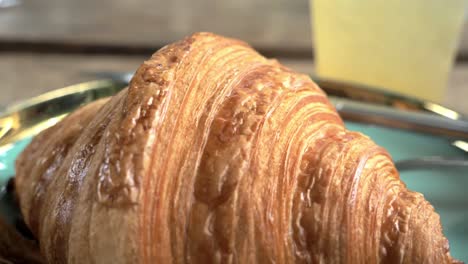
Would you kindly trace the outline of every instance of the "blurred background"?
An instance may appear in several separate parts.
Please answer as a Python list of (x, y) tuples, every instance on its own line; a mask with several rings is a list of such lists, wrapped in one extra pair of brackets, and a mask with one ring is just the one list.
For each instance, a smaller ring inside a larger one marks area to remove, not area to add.
[[(86, 73), (105, 71), (134, 71), (142, 61), (159, 48), (171, 42), (197, 31), (209, 31), (247, 41), (263, 54), (269, 57), (275, 57), (288, 66), (298, 71), (313, 74), (314, 70), (312, 31), (308, 0), (241, 0), (231, 1), (209, 0), (192, 1), (182, 0), (165, 1), (143, 0), (79, 0), (0, 0), (0, 77), (2, 81), (0, 101), (0, 106), (54, 89), (84, 81), (95, 79), (95, 77)], [(448, 87), (441, 101), (446, 105), (464, 113), (468, 113), (468, 26), (465, 20), (456, 57), (456, 63), (450, 73)]]
[[(196, 0), (0, 0), (0, 107), (53, 90), (78, 83), (97, 79), (97, 73), (108, 72), (122, 73), (134, 72), (141, 63), (161, 47), (199, 31), (208, 31), (246, 41), (266, 57), (273, 57), (292, 69), (313, 75), (355, 78), (357, 82), (374, 78), (376, 82), (370, 85), (381, 86), (422, 98), (433, 98), (444, 105), (468, 116), (468, 21), (463, 16), (468, 7), (468, 0)], [(421, 170), (403, 172), (402, 177), (411, 189), (422, 192), (439, 212), (454, 256), (468, 262), (467, 242), (468, 234), (468, 198), (465, 187), (468, 183), (467, 170), (453, 165), (452, 160), (466, 163), (468, 143), (457, 138), (447, 138), (372, 125), (347, 122), (348, 129), (363, 132), (388, 150), (395, 161), (412, 161), (419, 157), (441, 156), (449, 161), (447, 166), (436, 169), (426, 164), (419, 165)], [(14, 158), (28, 142), (27, 138), (14, 147), (10, 144), (0, 152), (0, 186), (13, 174)], [(3, 133), (16, 140), (24, 131), (11, 129), (14, 125), (22, 129), (24, 124), (5, 119)], [(58, 121), (59, 115), (39, 122), (25, 122), (26, 131), (32, 132)], [(52, 113), (57, 109), (45, 107), (31, 110), (25, 119)], [(396, 79), (405, 84), (400, 87), (391, 87)], [(425, 123), (433, 124), (433, 119), (425, 118)], [(386, 119), (370, 115), (376, 121)], [(388, 97), (378, 97), (387, 104)]]

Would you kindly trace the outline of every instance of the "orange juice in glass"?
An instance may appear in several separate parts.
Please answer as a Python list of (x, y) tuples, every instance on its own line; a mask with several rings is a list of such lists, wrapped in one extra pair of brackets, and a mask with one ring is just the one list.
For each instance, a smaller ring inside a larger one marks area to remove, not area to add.
[(400, 93), (437, 102), (442, 100), (455, 54), (464, 19), (465, 11), (468, 1), (463, 0), (310, 0), (317, 74), (322, 77), (350, 81), (383, 87)]

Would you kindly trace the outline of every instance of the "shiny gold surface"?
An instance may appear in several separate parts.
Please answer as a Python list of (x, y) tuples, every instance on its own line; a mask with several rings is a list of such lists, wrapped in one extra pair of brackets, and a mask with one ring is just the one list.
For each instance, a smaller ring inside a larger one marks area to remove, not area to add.
[(72, 111), (80, 106), (100, 98), (110, 96), (114, 94), (125, 87), (125, 84), (107, 80), (99, 80), (70, 86), (49, 92), (36, 97), (8, 107), (0, 116), (0, 146), (6, 145), (21, 139), (35, 135), (41, 131), (55, 124)]
[(361, 84), (341, 81), (317, 77), (313, 77), (313, 80), (329, 95), (346, 98), (362, 102), (372, 103), (374, 104), (383, 105), (402, 110), (428, 112), (437, 114), (454, 120), (463, 119), (462, 115), (453, 110), (439, 104), (410, 97), (389, 91)]
[(452, 143), (452, 145), (453, 145), (467, 152), (468, 152), (468, 143), (464, 141), (458, 140), (457, 140)]
[(424, 108), (429, 110), (433, 112), (451, 119), (456, 120), (461, 119), (461, 115), (458, 113), (452, 110), (438, 104), (430, 102), (425, 102), (424, 104)]
[[(0, 147), (24, 138), (30, 137), (55, 124), (73, 110), (85, 104), (100, 98), (111, 96), (128, 85), (125, 81), (113, 80), (101, 80), (77, 84), (49, 92), (22, 102), (10, 106), (2, 113), (0, 113)], [(437, 104), (423, 101), (393, 93), (361, 85), (320, 78), (313, 78), (328, 95), (351, 99), (357, 101), (371, 103), (408, 111), (436, 113), (451, 119), (461, 119), (462, 117), (459, 113)], [(366, 123), (376, 123), (374, 120), (368, 118), (360, 121)], [(343, 118), (347, 119), (346, 114), (341, 113)]]

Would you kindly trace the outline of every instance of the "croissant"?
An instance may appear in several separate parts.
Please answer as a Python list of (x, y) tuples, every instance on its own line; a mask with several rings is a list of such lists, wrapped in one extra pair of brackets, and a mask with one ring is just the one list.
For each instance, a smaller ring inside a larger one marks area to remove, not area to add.
[(94, 102), (79, 109), (51, 128), (39, 134), (17, 159), (16, 189), (24, 220), (39, 242), (41, 253), (47, 263), (459, 263), (450, 256), (448, 242), (442, 232), (439, 216), (421, 194), (407, 189), (387, 152), (363, 134), (346, 130), (342, 120), (321, 89), (305, 75), (297, 73), (272, 60), (264, 58), (243, 42), (209, 33), (198, 33), (161, 49), (139, 67), (129, 86), (111, 98)]

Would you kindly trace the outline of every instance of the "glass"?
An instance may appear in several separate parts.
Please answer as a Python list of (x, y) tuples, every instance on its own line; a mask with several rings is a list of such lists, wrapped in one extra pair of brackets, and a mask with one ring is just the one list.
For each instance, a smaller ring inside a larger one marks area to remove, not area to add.
[(317, 72), (318, 76), (356, 82), (383, 87), (403, 94), (438, 102), (442, 101), (455, 54), (467, 4), (467, 0), (310, 0), (312, 23), (314, 27), (314, 43)]

